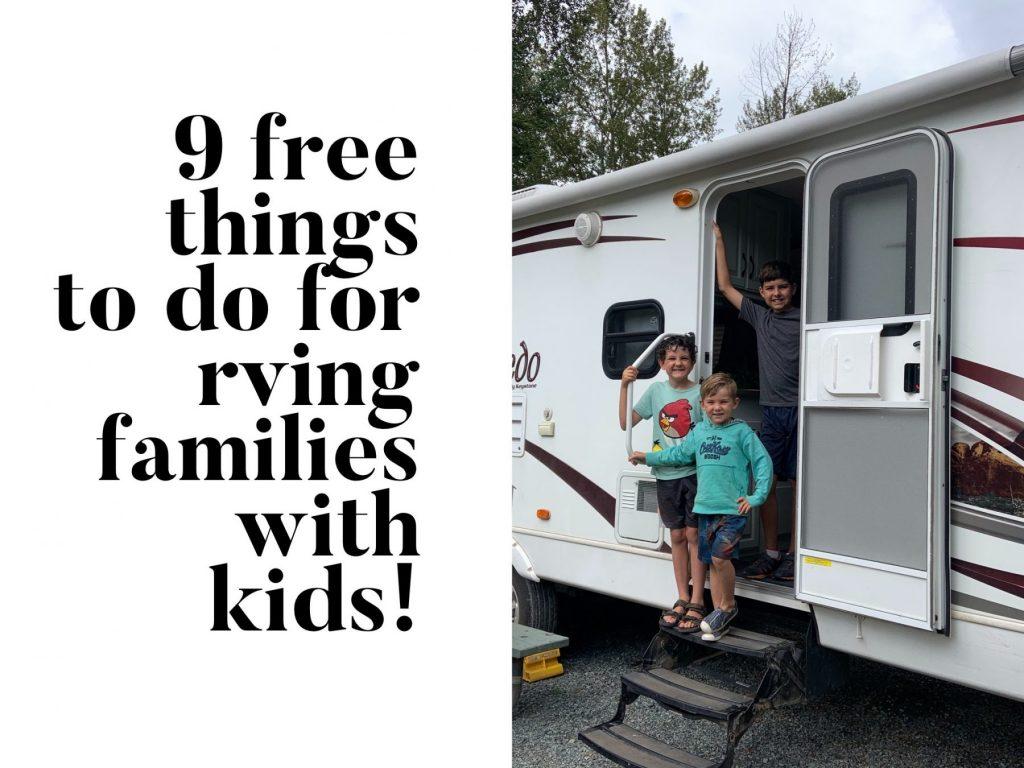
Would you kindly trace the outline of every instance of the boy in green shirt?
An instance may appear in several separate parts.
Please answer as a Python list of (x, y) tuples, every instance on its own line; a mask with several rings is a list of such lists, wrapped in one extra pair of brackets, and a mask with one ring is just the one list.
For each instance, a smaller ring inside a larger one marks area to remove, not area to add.
[[(763, 503), (772, 484), (772, 461), (761, 441), (746, 423), (731, 417), (739, 402), (735, 381), (727, 374), (717, 372), (704, 381), (700, 388), (701, 404), (705, 417), (682, 442), (667, 450), (647, 453), (634, 452), (630, 458), (631, 463), (653, 466), (696, 464), (698, 487), (694, 510), (699, 519), (699, 560), (711, 564), (711, 590), (715, 610), (700, 623), (704, 640), (719, 640), (728, 630), (738, 613), (734, 596), (735, 570), (731, 560), (738, 557), (740, 540), (750, 509)], [(755, 481), (755, 490), (748, 494), (751, 470)]]
[[(683, 632), (697, 632), (705, 615), (704, 602), (705, 567), (699, 560), (697, 542), (697, 519), (693, 512), (697, 486), (695, 474), (696, 470), (692, 463), (688, 466), (660, 466), (652, 470), (656, 483), (659, 513), (665, 527), (669, 529), (674, 577), (679, 598), (672, 608), (663, 613), (660, 623), (667, 627), (676, 627)], [(656, 349), (658, 362), (668, 379), (653, 382), (636, 403), (631, 414), (633, 426), (644, 419), (657, 417), (653, 427), (653, 451), (666, 450), (682, 441), (701, 417), (698, 385), (688, 378), (696, 361), (697, 353), (694, 334), (665, 336)], [(626, 430), (627, 385), (637, 378), (637, 369), (631, 365), (623, 371), (619, 402), (620, 429)], [(692, 591), (689, 585), (692, 572)]]

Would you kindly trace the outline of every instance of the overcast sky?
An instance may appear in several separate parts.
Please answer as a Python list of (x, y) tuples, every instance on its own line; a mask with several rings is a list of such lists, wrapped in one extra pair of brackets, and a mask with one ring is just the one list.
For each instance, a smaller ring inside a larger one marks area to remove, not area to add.
[(863, 93), (1002, 48), (1024, 43), (1024, 0), (777, 0), (638, 0), (654, 18), (666, 18), (671, 29), (677, 55), (688, 65), (701, 60), (708, 66), (714, 87), (719, 87), (723, 112), (718, 124), (724, 135), (732, 134), (745, 97), (741, 79), (750, 62), (752, 49), (759, 43), (769, 41), (786, 12), (795, 9), (806, 19), (813, 19), (821, 42), (828, 44), (835, 54), (828, 68), (833, 80), (856, 73)]

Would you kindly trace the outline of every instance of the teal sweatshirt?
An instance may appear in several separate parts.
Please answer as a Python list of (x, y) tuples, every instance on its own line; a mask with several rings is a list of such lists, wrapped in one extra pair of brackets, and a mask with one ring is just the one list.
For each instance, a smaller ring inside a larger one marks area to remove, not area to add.
[[(737, 499), (744, 495), (752, 507), (764, 504), (771, 487), (773, 468), (769, 454), (755, 433), (745, 422), (734, 419), (720, 427), (706, 419), (697, 423), (682, 442), (666, 450), (646, 454), (647, 466), (697, 464), (697, 492), (694, 508), (695, 514), (739, 515)], [(754, 475), (755, 489), (749, 492), (751, 469)]]

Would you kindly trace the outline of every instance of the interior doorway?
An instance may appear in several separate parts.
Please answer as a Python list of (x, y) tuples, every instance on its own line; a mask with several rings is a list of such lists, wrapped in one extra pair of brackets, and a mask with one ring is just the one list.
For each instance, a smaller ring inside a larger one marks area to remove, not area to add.
[[(759, 292), (759, 271), (768, 261), (782, 261), (789, 264), (798, 286), (794, 304), (799, 307), (801, 286), (804, 174), (797, 172), (787, 178), (758, 185), (748, 182), (740, 189), (728, 192), (719, 200), (714, 217), (722, 231), (731, 281), (744, 297), (763, 305)], [(739, 312), (714, 288), (713, 293), (713, 331), (711, 341), (711, 370), (727, 372), (737, 381), (741, 401), (736, 416), (745, 421), (756, 431), (760, 430), (762, 418), (756, 337), (752, 326), (739, 318)], [(792, 480), (778, 482), (776, 494), (779, 510), (779, 549), (785, 551), (793, 532), (793, 510), (796, 493)], [(744, 562), (757, 556), (762, 548), (762, 534), (759, 516), (754, 514), (741, 546)], [(713, 276), (714, 253), (710, 253)]]

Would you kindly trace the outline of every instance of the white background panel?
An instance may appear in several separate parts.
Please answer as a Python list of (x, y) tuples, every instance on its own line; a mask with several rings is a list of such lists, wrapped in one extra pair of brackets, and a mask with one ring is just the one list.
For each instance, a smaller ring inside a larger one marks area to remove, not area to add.
[[(162, 6), (99, 4), (22, 5), (6, 12), (3, 211), (5, 231), (3, 513), (4, 639), (4, 765), (405, 765), (504, 765), (510, 761), (508, 651), (508, 469), (509, 207), (508, 6), (500, 4), (185, 3)], [(356, 361), (368, 377), (376, 362), (417, 360), (421, 366), (404, 391), (414, 400), (410, 421), (391, 432), (415, 439), (416, 477), (406, 482), (386, 482), (380, 461), (366, 481), (284, 482), (99, 482), (99, 432), (106, 414), (125, 410), (135, 419), (121, 448), (122, 474), (140, 437), (256, 436), (255, 420), (293, 412), (325, 419), (328, 447), (358, 434), (381, 446), (391, 434), (369, 428), (369, 406), (295, 408), (283, 387), (263, 409), (240, 377), (228, 382), (220, 407), (199, 407), (199, 364), (212, 361), (294, 361), (292, 347), (307, 342), (312, 363)], [(173, 197), (198, 205), (200, 188), (219, 187), (221, 208), (252, 214), (257, 191), (271, 195), (271, 212), (318, 211), (327, 222), (344, 210), (413, 211), (419, 248), (409, 257), (387, 255), (375, 235), (373, 269), (351, 282), (370, 290), (415, 286), (423, 296), (403, 314), (404, 333), (297, 331), (296, 289), (309, 256), (176, 256), (169, 249), (166, 212)], [(370, 513), (371, 491), (391, 486), (392, 511), (416, 515), (419, 557), (327, 557), (343, 564), (343, 595), (362, 587), (380, 587), (384, 626), (374, 633), (354, 630), (350, 603), (343, 601), (344, 632), (212, 632), (212, 565), (227, 562), (232, 586), (269, 587), (267, 569), (281, 567), (286, 599), (326, 580), (309, 535), (300, 533), (292, 555), (255, 557), (235, 513), (316, 513), (313, 495), (327, 492), (335, 512), (350, 498)], [(358, 181), (342, 182), (330, 174), (321, 155), (308, 155), (306, 181), (253, 182), (251, 141), (258, 116), (271, 110), (287, 114), (277, 136), (361, 137), (372, 147), (387, 136), (408, 136), (417, 148), (416, 172), (405, 182), (384, 181), (372, 170)], [(267, 325), (255, 333), (174, 331), (163, 316), (166, 294), (193, 281), (197, 263), (215, 262), (218, 294), (238, 284), (259, 287), (271, 302)], [(122, 285), (136, 297), (137, 317), (125, 332), (59, 330), (53, 286), (68, 272), (87, 290)], [(183, 116), (199, 113), (215, 117), (225, 135), (223, 166), (204, 183), (181, 179), (173, 128)], [(398, 606), (395, 560), (414, 563), (409, 609)], [(414, 621), (408, 633), (395, 628), (403, 613)]]

